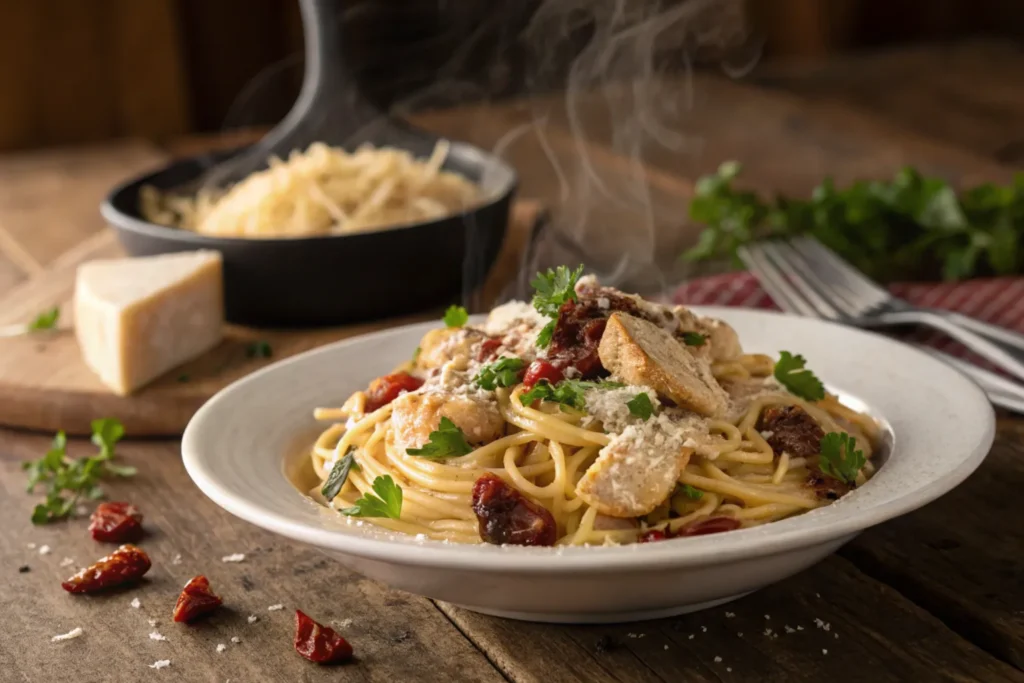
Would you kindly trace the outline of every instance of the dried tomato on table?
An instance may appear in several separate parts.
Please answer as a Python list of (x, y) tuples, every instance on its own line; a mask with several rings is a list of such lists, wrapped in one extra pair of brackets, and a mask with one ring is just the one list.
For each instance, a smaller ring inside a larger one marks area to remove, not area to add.
[(486, 543), (534, 546), (552, 546), (557, 539), (557, 528), (554, 518), (547, 509), (531, 501), (496, 475), (488, 473), (478, 478), (473, 487), (472, 507), (478, 519), (480, 536)]
[(213, 593), (208, 579), (203, 575), (197, 575), (186, 584), (178, 598), (172, 613), (173, 621), (178, 622), (189, 622), (201, 616), (209, 613), (221, 605), (223, 601), (220, 597)]
[(89, 531), (93, 539), (101, 542), (124, 543), (136, 541), (140, 539), (143, 533), (141, 524), (143, 517), (139, 508), (128, 502), (104, 502), (99, 504), (90, 519)]
[(294, 647), (297, 653), (308, 660), (321, 664), (337, 663), (347, 661), (353, 657), (353, 649), (346, 639), (338, 634), (332, 629), (320, 624), (299, 610), (296, 610), (296, 629), (294, 641)]
[(80, 571), (61, 584), (66, 591), (73, 593), (92, 593), (136, 581), (142, 577), (151, 567), (150, 557), (141, 549), (131, 544), (125, 544), (106, 557), (102, 558), (92, 565)]
[(405, 372), (399, 372), (373, 379), (366, 392), (365, 412), (369, 413), (389, 404), (400, 395), (403, 391), (410, 392), (420, 388), (424, 381)]

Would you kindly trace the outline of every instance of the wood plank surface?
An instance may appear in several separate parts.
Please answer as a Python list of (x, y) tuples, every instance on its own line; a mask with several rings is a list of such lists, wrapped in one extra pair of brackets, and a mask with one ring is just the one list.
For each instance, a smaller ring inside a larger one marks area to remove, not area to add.
[[(502, 682), (503, 677), (428, 600), (392, 591), (347, 571), (315, 549), (285, 540), (230, 516), (198, 493), (186, 475), (175, 443), (126, 443), (117, 447), (120, 458), (140, 471), (130, 482), (114, 482), (108, 488), (113, 498), (137, 501), (144, 509), (147, 535), (140, 544), (150, 555), (154, 566), (140, 586), (97, 597), (71, 595), (62, 590), (59, 581), (113, 549), (88, 537), (85, 518), (38, 528), (28, 523), (32, 497), (25, 493), (19, 461), (40, 456), (50, 439), (0, 430), (0, 514), (6, 520), (0, 542), (4, 579), (0, 584), (0, 606), (6, 617), (0, 633), (0, 669), (4, 683), (134, 683), (144, 680), (261, 682), (266, 681), (431, 681), (429, 672), (444, 671), (445, 681)], [(357, 661), (340, 667), (320, 667), (299, 657), (292, 648), (295, 608), (339, 630), (353, 645)], [(172, 623), (170, 616), (181, 586), (199, 572), (207, 576), (226, 606), (208, 620), (191, 625)], [(80, 627), (86, 632), (78, 639), (52, 644), (51, 637)], [(71, 446), (73, 456), (95, 451), (91, 445), (79, 441)], [(221, 556), (244, 552), (243, 563), (223, 563)], [(147, 667), (161, 659), (170, 659), (170, 668), (156, 672)], [(152, 631), (167, 637), (166, 641), (151, 640)], [(142, 607), (133, 610), (129, 602), (138, 597)], [(222, 654), (215, 651), (218, 642), (228, 646)], [(43, 544), (51, 548), (48, 555), (38, 553)], [(281, 611), (266, 610), (277, 603), (285, 606)], [(259, 621), (249, 625), (247, 616), (256, 615)], [(66, 557), (75, 564), (60, 567)]]
[(552, 683), (598, 681), (759, 681), (763, 682), (818, 681), (1023, 681), (1024, 673), (993, 658), (955, 634), (940, 621), (886, 585), (870, 579), (845, 560), (833, 557), (791, 579), (735, 602), (701, 612), (668, 619), (619, 625), (572, 627), (522, 623), (477, 614), (445, 604), (441, 609), (515, 682)]
[(0, 155), (0, 229), (19, 245), (26, 261), (40, 270), (66, 251), (101, 230), (105, 225), (99, 213), (99, 205), (113, 186), (144, 170), (160, 165), (166, 157), (151, 144), (136, 141), (124, 142), (69, 149), (59, 149)]
[(971, 41), (963, 43), (902, 47), (826, 61), (770, 66), (756, 70), (753, 76), (757, 83), (791, 92), (808, 100), (824, 100), (851, 109), (882, 117), (909, 130), (915, 130), (929, 137), (969, 149), (978, 154), (1008, 164), (1024, 162), (1024, 94), (1018, 86), (1024, 67), (1024, 49), (1012, 43), (988, 41)]

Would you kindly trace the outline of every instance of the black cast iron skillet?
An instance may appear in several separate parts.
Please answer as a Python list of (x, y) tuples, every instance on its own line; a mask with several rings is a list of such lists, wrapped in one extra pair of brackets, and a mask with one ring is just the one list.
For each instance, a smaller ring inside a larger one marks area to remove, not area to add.
[(439, 138), (382, 114), (360, 97), (342, 64), (339, 37), (330, 0), (301, 0), (306, 43), (306, 75), (298, 101), (286, 118), (258, 144), (229, 153), (183, 160), (115, 187), (100, 208), (130, 255), (146, 255), (202, 249), (218, 249), (224, 260), (226, 316), (231, 322), (256, 326), (309, 326), (339, 324), (408, 313), (459, 300), (482, 283), (500, 250), (508, 224), (510, 205), (517, 186), (515, 170), (493, 155), (467, 144), (452, 142), (444, 168), (463, 175), (480, 186), (482, 201), (458, 214), (423, 223), (363, 233), (302, 238), (258, 239), (212, 237), (148, 222), (140, 215), (139, 190), (148, 184), (160, 190), (195, 191), (201, 186), (223, 187), (265, 167), (270, 155), (283, 157), (318, 140), (351, 149), (364, 142), (403, 148), (420, 158), (429, 156)]

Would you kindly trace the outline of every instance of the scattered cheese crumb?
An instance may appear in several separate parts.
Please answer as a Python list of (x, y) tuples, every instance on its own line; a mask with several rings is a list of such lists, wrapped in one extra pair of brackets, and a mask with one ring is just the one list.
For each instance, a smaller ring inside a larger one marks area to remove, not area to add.
[(835, 639), (838, 639), (839, 638), (839, 634), (837, 633), (834, 634)]
[(249, 615), (247, 619), (249, 624), (252, 624), (257, 622), (258, 620), (258, 616), (254, 615)]
[(770, 620), (770, 615), (766, 614), (765, 613), (764, 617), (766, 620)]
[(284, 604), (273, 604), (275, 605), (268, 606), (267, 611), (278, 611), (283, 609), (284, 608)]
[(149, 634), (149, 639), (157, 641), (167, 641), (166, 637), (158, 632), (154, 631)]
[(244, 561), (246, 555), (242, 553), (236, 553), (234, 554), (228, 555), (221, 558), (222, 562), (227, 563), (236, 563)]
[(728, 612), (725, 612), (725, 617), (727, 618), (731, 618), (735, 617), (735, 613), (726, 611)]
[(714, 658), (714, 662), (719, 663), (723, 662), (722, 661), (722, 657), (720, 656), (715, 656)]
[(805, 629), (801, 626), (799, 624), (796, 628), (797, 631), (802, 631)]
[(169, 667), (171, 663), (170, 660), (159, 660), (149, 665), (149, 668), (156, 669), (160, 669), (164, 668)]
[(59, 567), (67, 567), (76, 563), (72, 558), (66, 557), (61, 560)]
[(131, 607), (137, 609), (141, 608), (141, 603), (138, 597), (135, 598), (133, 598), (130, 604)]
[(793, 628), (788, 625), (784, 625), (784, 629), (787, 634), (791, 634), (796, 632), (796, 629)]
[(664, 645), (664, 650), (669, 650), (669, 645), (665, 644), (667, 645)]
[(628, 637), (633, 638), (642, 638), (646, 635), (642, 633), (639, 634), (633, 633), (627, 633)]
[(828, 650), (824, 648), (822, 650), (822, 654), (825, 655), (829, 654), (828, 653)]
[(703, 632), (707, 632), (707, 627), (705, 626), (701, 626), (701, 631)]
[(820, 593), (815, 593), (815, 595), (817, 598), (821, 598)]
[(345, 619), (340, 621), (335, 622), (339, 627), (343, 628), (347, 628), (351, 626), (354, 620), (350, 618)]
[(220, 653), (224, 652), (227, 648), (227, 645), (223, 643), (219, 643), (216, 647), (216, 652)]
[(739, 632), (738, 631), (737, 636), (742, 638), (743, 636), (743, 632)]
[(726, 667), (726, 671), (728, 672), (732, 672), (732, 668), (730, 667)]
[(60, 642), (77, 638), (84, 634), (82, 627), (77, 627), (72, 630), (64, 634), (56, 635), (51, 638), (51, 642)]
[(51, 548), (47, 545), (43, 545), (39, 547), (38, 551), (40, 555), (47, 555), (51, 553)]
[(88, 507), (81, 504), (75, 507), (75, 512), (77, 516), (82, 517), (87, 515), (89, 511)]
[(773, 632), (771, 628), (767, 628), (764, 632), (764, 635), (769, 637), (771, 636)]
[(688, 637), (688, 639), (693, 640), (695, 636), (693, 635), (695, 634), (690, 634)]
[(182, 562), (182, 557), (180, 553), (177, 553), (172, 559), (171, 564), (176, 565), (180, 565)]
[(238, 644), (242, 642), (241, 641), (240, 637), (235, 636), (230, 639), (232, 643)]
[(156, 627), (158, 623), (158, 620), (154, 619), (149, 619), (148, 622), (151, 627)]

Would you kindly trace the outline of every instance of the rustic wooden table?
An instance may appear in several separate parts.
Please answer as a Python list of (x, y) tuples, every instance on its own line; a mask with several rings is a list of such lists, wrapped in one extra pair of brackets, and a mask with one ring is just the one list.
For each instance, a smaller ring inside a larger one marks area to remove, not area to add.
[[(228, 515), (202, 496), (186, 476), (174, 441), (125, 441), (119, 452), (140, 471), (135, 480), (111, 485), (113, 497), (144, 501), (153, 569), (141, 588), (98, 598), (72, 598), (57, 585), (70, 571), (61, 564), (90, 562), (101, 552), (85, 533), (85, 520), (33, 528), (19, 462), (44, 453), (50, 436), (0, 430), (0, 567), (6, 577), (0, 584), (0, 680), (81, 683), (153, 680), (238, 682), (347, 680), (402, 681), (1024, 681), (1024, 495), (1024, 419), (1002, 415), (993, 452), (975, 475), (941, 501), (863, 534), (834, 556), (798, 576), (729, 605), (688, 616), (627, 625), (559, 626), (522, 623), (487, 617), (392, 590), (347, 572), (316, 551), (273, 536)], [(742, 85), (704, 75), (695, 80), (696, 107), (686, 114), (686, 129), (699, 132), (703, 149), (696, 162), (654, 152), (646, 172), (655, 194), (684, 199), (695, 173), (732, 157), (746, 162), (748, 183), (761, 188), (805, 193), (827, 173), (839, 178), (888, 175), (905, 162), (961, 180), (1005, 179), (1024, 156), (1024, 54), (1008, 45), (971, 44), (941, 49), (925, 48), (870, 55), (812, 69), (761, 71)], [(71, 258), (81, 242), (103, 229), (95, 204), (113, 182), (173, 155), (211, 144), (190, 139), (161, 150), (140, 142), (9, 156), (0, 160), (0, 293), (16, 297), (18, 283)], [(559, 186), (551, 161), (572, 163), (578, 151), (557, 112), (543, 126), (544, 140), (525, 135), (506, 150), (523, 177), (522, 194), (557, 203)], [(334, 624), (356, 647), (358, 660), (340, 668), (316, 668), (291, 651), (292, 612), (296, 606)], [(530, 118), (525, 106), (491, 106), (421, 116), (422, 124), (488, 147)], [(186, 629), (170, 622), (170, 609), (182, 583), (198, 572), (206, 573), (230, 606), (206, 622)], [(608, 177), (631, 172), (598, 125), (587, 142), (591, 161)], [(51, 643), (50, 638), (80, 625), (86, 634), (71, 642)], [(242, 564), (221, 563), (222, 555), (246, 554)], [(155, 672), (147, 665), (168, 658), (171, 667)], [(73, 443), (71, 454), (85, 453), (87, 444)]]

